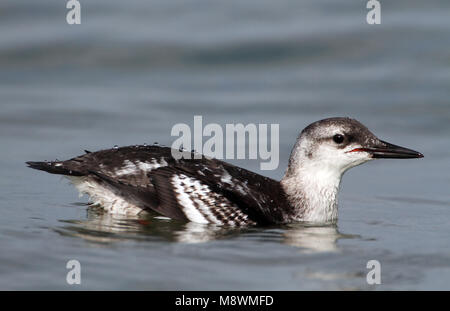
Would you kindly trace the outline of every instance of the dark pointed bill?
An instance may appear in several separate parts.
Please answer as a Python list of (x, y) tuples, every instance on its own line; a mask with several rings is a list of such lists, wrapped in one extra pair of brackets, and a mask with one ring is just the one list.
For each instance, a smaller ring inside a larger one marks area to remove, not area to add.
[(373, 158), (392, 158), (399, 159), (418, 158), (422, 158), (424, 157), (422, 153), (406, 148), (389, 143), (384, 141), (380, 141), (380, 143), (375, 146), (366, 148), (357, 148), (350, 151), (351, 152), (367, 152), (371, 154)]

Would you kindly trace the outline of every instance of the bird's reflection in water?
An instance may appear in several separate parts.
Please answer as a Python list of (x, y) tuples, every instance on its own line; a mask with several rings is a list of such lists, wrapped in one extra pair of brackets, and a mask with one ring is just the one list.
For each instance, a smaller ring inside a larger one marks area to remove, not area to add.
[(113, 215), (89, 208), (86, 220), (60, 220), (66, 225), (53, 229), (57, 232), (63, 235), (83, 238), (87, 241), (101, 243), (117, 242), (126, 239), (139, 238), (141, 229), (140, 219), (135, 217), (128, 217), (117, 215)]
[(154, 214), (149, 214), (144, 217), (136, 216), (124, 216), (107, 213), (91, 206), (87, 210), (87, 218), (83, 220), (61, 220), (65, 225), (53, 229), (62, 235), (82, 238), (87, 241), (102, 244), (122, 241), (125, 240), (148, 241), (169, 241), (185, 243), (200, 243), (218, 239), (235, 233), (237, 229), (230, 229), (218, 226), (193, 223), (188, 223), (176, 221)]
[(288, 226), (288, 227), (283, 234), (284, 238), (284, 243), (293, 246), (300, 248), (303, 253), (338, 252), (337, 240), (341, 238), (348, 237), (339, 233), (335, 225), (325, 226), (316, 226), (301, 224), (293, 224)]
[(184, 243), (202, 243), (215, 240), (238, 237), (253, 237), (257, 236), (259, 241), (274, 241), (300, 248), (301, 253), (338, 252), (337, 240), (343, 238), (349, 238), (353, 236), (340, 234), (335, 226), (313, 226), (299, 223), (284, 226), (272, 227), (231, 228), (193, 223), (180, 222), (161, 217), (156, 214), (147, 215), (145, 218), (141, 217), (120, 216), (102, 212), (94, 208), (88, 208), (86, 220), (61, 220), (65, 225), (54, 229), (59, 233), (63, 235), (82, 238), (87, 241), (102, 244), (112, 243), (125, 240), (148, 241), (166, 241)]

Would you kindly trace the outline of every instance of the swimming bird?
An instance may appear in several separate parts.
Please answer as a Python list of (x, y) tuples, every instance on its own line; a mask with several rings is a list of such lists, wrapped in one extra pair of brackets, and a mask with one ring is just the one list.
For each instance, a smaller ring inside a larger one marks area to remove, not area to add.
[(388, 143), (379, 139), (362, 124), (354, 119), (337, 117), (322, 120), (312, 123), (301, 132), (292, 150), (284, 177), (278, 181), (216, 159), (203, 156), (197, 160), (190, 153), (182, 159), (173, 158), (171, 148), (158, 146), (131, 146), (91, 152), (65, 161), (43, 162), (27, 162), (29, 167), (68, 177), (82, 194), (88, 194), (93, 204), (98, 205), (108, 212), (129, 215), (137, 215), (152, 211), (169, 218), (178, 220), (234, 226), (280, 224), (301, 221), (318, 224), (331, 224), (337, 222), (338, 212), (337, 198), (340, 183), (344, 172), (353, 167), (374, 159), (383, 158), (405, 159), (410, 158), (423, 158), (422, 154), (416, 151)]

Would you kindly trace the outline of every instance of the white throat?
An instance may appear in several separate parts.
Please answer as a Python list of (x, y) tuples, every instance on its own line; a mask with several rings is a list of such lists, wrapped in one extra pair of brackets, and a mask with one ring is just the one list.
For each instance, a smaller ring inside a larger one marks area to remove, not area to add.
[(316, 223), (335, 223), (337, 220), (338, 212), (337, 197), (341, 179), (343, 172), (332, 167), (324, 166), (319, 163), (309, 162), (287, 171), (281, 182), (290, 203), (294, 208), (294, 220), (311, 222)]

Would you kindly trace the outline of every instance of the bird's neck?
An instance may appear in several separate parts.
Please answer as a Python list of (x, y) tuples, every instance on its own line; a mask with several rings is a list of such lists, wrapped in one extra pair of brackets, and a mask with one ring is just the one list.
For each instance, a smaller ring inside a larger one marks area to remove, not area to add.
[(294, 168), (290, 167), (281, 181), (284, 190), (287, 196), (288, 201), (293, 208), (293, 220), (312, 222), (315, 223), (335, 223), (337, 220), (338, 207), (337, 206), (337, 196), (342, 175), (342, 172), (322, 164), (305, 161)]

